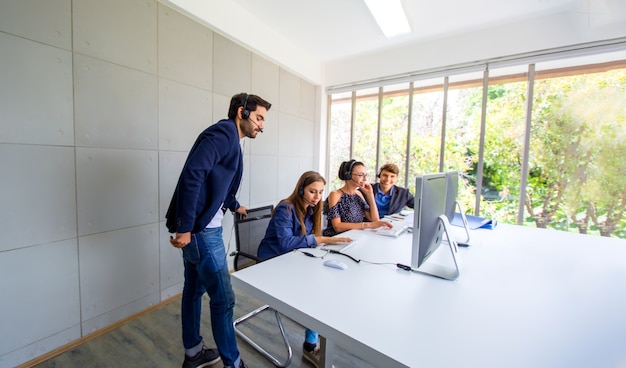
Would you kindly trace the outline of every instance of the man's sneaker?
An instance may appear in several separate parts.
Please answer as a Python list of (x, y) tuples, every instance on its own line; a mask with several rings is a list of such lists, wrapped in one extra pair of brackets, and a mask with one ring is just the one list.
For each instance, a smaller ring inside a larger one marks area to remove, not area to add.
[(243, 360), (240, 360), (239, 368), (248, 368), (248, 367), (244, 362)]
[(317, 345), (312, 351), (308, 351), (303, 347), (303, 358), (312, 364), (314, 367), (319, 368), (319, 361), (320, 363), (319, 354), (319, 348)]
[[(304, 344), (303, 346), (303, 358), (312, 364), (314, 367), (319, 368), (320, 364), (320, 353), (319, 351), (320, 349), (317, 345), (312, 351), (308, 351), (304, 348)], [(334, 365), (331, 366), (334, 368)]]
[(214, 364), (218, 363), (221, 359), (217, 350), (215, 349), (210, 349), (205, 346), (203, 346), (201, 351), (193, 357), (186, 356), (183, 363), (182, 368), (196, 368), (207, 367)]

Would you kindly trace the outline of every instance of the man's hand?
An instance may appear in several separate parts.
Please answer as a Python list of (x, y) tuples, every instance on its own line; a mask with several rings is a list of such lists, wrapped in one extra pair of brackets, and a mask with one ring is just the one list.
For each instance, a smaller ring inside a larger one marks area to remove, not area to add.
[(190, 231), (185, 233), (176, 233), (176, 237), (170, 236), (170, 243), (176, 248), (181, 248), (185, 246), (190, 243), (191, 239), (191, 235)]
[(245, 217), (246, 215), (247, 217), (247, 208), (243, 206), (241, 206), (235, 211)]

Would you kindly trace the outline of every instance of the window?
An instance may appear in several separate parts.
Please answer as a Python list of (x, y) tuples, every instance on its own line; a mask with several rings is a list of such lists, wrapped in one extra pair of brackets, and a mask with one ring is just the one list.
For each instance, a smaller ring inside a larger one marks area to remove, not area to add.
[[(393, 162), (402, 169), (398, 183), (414, 191), (415, 174), (438, 171), (458, 170), (463, 174), (458, 196), (466, 212), (493, 218), (501, 222), (598, 235), (626, 238), (626, 52), (606, 52), (577, 57), (564, 57), (528, 64), (508, 61), (506, 65), (486, 65), (484, 69), (461, 73), (452, 71), (431, 77), (422, 75), (412, 81), (331, 94), (328, 158), (328, 168), (333, 173), (342, 161), (352, 158), (365, 162), (370, 175), (384, 163)], [(331, 191), (338, 185), (331, 182)]]

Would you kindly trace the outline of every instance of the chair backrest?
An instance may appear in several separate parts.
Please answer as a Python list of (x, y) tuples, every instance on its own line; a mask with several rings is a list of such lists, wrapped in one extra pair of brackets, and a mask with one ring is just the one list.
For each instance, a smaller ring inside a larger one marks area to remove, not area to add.
[(244, 217), (238, 213), (235, 213), (234, 220), (236, 240), (236, 252), (234, 260), (234, 267), (235, 271), (256, 263), (262, 261), (257, 256), (257, 251), (261, 241), (264, 237), (271, 217), (274, 206), (270, 205), (251, 209), (247, 209), (248, 215)]

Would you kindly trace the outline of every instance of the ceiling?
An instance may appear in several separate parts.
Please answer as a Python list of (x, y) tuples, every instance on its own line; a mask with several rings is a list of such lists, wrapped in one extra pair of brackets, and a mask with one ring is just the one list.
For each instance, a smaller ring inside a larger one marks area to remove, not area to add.
[[(321, 0), (309, 1), (287, 0), (231, 0), (268, 27), (284, 37), (290, 44), (297, 45), (311, 53), (310, 57), (320, 62), (325, 63), (375, 52), (380, 52), (387, 48), (458, 35), (467, 32), (496, 27), (505, 24), (558, 13), (595, 14), (607, 14), (614, 10), (624, 11), (624, 5), (615, 5), (626, 1), (622, 0), (402, 0), (412, 30), (411, 34), (392, 39), (385, 38), (362, 0)], [(618, 6), (622, 9), (610, 9)]]

